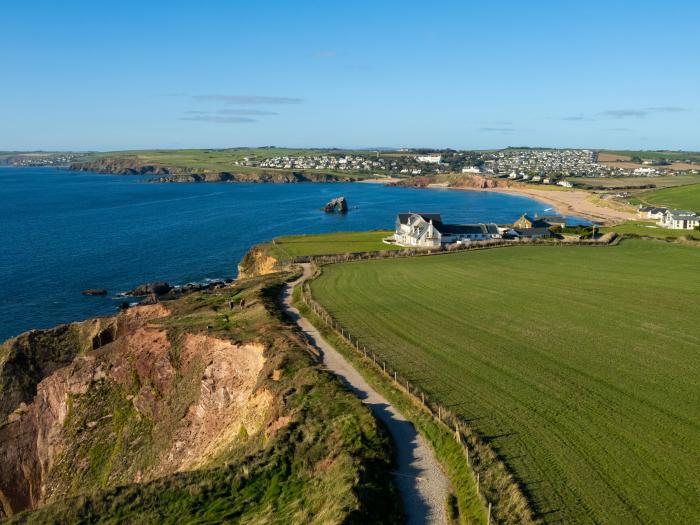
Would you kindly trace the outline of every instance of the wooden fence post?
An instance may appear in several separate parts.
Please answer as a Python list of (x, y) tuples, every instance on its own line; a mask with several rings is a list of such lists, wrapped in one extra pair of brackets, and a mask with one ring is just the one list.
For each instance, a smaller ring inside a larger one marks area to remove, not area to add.
[(487, 521), (487, 525), (490, 525), (491, 521), (491, 512), (492, 506), (491, 502), (489, 502), (488, 509)]
[(395, 383), (399, 382), (397, 380), (397, 373), (398, 372), (394, 371), (394, 381)]

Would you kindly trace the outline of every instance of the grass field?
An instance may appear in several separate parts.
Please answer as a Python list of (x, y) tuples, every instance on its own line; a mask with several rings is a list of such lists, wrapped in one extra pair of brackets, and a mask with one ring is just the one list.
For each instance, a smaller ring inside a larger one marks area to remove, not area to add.
[(647, 160), (663, 160), (681, 162), (691, 161), (692, 162), (700, 162), (700, 152), (680, 151), (662, 151), (640, 150), (622, 150), (618, 151), (606, 150), (600, 152), (598, 156), (603, 155), (602, 161), (604, 161), (612, 156), (620, 158), (625, 158), (638, 157)]
[(643, 193), (639, 196), (640, 200), (656, 205), (700, 212), (700, 184), (694, 184), (683, 186), (663, 189)]
[(520, 247), (427, 257), (354, 262), (327, 266), (312, 286), (313, 294), (348, 330), (430, 394), (450, 406), (487, 438), (523, 485), (540, 517), (547, 523), (697, 523), (700, 519), (700, 402), (700, 328), (700, 281), (697, 277), (700, 249), (655, 241), (628, 240), (613, 248)]
[(567, 177), (566, 180), (576, 183), (583, 184), (602, 189), (614, 188), (618, 189), (631, 188), (652, 184), (657, 188), (661, 188), (700, 183), (700, 175), (684, 174), (682, 175), (667, 175), (656, 177), (633, 177), (629, 176), (623, 177)]
[(324, 255), (353, 252), (392, 250), (399, 250), (400, 246), (384, 244), (381, 240), (394, 232), (380, 230), (363, 232), (342, 232), (314, 235), (296, 235), (279, 237), (269, 244), (267, 249), (268, 253), (279, 260), (288, 260), (294, 257), (317, 255)]
[(633, 235), (645, 237), (668, 238), (672, 238), (693, 237), (700, 240), (700, 231), (677, 230), (658, 227), (652, 222), (646, 221), (629, 221), (618, 225), (600, 228), (600, 233), (617, 232), (618, 234)]

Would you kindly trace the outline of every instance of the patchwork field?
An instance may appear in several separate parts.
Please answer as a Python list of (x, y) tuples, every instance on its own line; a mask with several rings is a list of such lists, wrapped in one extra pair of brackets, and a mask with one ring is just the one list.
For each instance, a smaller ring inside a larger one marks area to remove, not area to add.
[(400, 246), (384, 244), (381, 240), (394, 232), (390, 231), (383, 231), (355, 232), (340, 232), (327, 234), (307, 235), (295, 235), (279, 237), (268, 245), (268, 253), (280, 260), (286, 260), (296, 257), (302, 256), (323, 255), (354, 252), (393, 250), (400, 250)]
[(700, 299), (700, 249), (656, 241), (627, 240), (615, 248), (520, 247), (427, 257), (354, 262), (327, 266), (311, 287), (315, 296), (347, 329), (429, 393), (457, 411), (487, 439), (520, 480), (544, 523), (697, 523), (700, 519), (700, 402)]
[(700, 184), (694, 184), (690, 185), (663, 189), (644, 193), (640, 195), (640, 199), (650, 204), (700, 212)]

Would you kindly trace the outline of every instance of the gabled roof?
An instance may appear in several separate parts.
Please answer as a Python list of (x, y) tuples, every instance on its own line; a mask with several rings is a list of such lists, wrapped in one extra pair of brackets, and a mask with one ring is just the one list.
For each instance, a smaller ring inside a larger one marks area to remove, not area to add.
[(490, 223), (492, 224), (438, 224), (436, 227), (441, 233), (446, 234), (462, 235), (489, 234), (498, 234), (499, 232), (496, 224)]
[(540, 227), (541, 228), (530, 228), (514, 229), (516, 233), (520, 236), (524, 237), (541, 236), (551, 236), (551, 233), (549, 229)]
[(427, 222), (431, 221), (442, 223), (441, 215), (436, 213), (423, 213), (409, 212), (407, 213), (398, 213), (398, 219), (401, 224), (407, 224), (409, 219), (413, 215), (418, 215), (423, 218)]

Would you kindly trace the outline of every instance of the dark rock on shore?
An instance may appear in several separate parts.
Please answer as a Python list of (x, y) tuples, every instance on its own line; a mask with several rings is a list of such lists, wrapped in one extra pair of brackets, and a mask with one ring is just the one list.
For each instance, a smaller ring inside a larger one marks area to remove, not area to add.
[(166, 294), (174, 288), (166, 282), (154, 282), (150, 283), (143, 284), (128, 292), (124, 295), (135, 296), (147, 296), (152, 294), (157, 296)]
[(104, 296), (108, 294), (108, 290), (100, 288), (96, 288), (94, 289), (87, 289), (80, 292), (84, 295), (89, 296)]
[(348, 209), (347, 199), (343, 196), (341, 196), (333, 199), (329, 202), (323, 207), (323, 211), (327, 213), (347, 213)]

